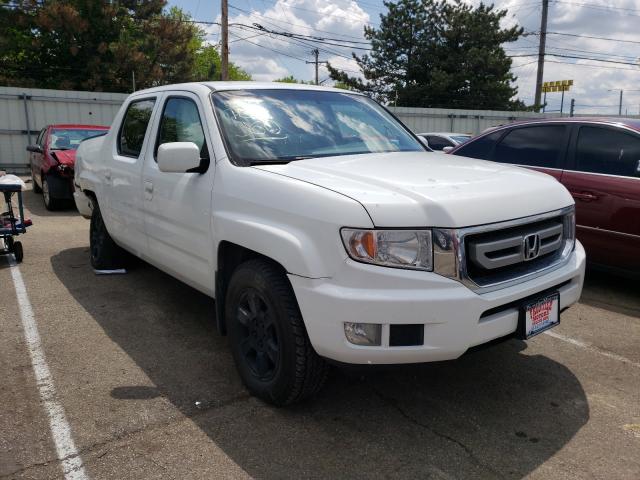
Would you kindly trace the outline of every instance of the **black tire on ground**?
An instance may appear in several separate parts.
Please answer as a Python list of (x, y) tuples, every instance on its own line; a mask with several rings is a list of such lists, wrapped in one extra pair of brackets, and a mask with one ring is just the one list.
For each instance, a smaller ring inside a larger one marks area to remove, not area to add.
[(276, 266), (266, 260), (254, 259), (244, 263), (235, 270), (228, 285), (225, 306), (225, 318), (233, 356), (243, 382), (252, 394), (274, 405), (281, 406), (301, 401), (316, 394), (323, 387), (330, 367), (315, 351), (310, 343), (294, 293), (284, 273)]
[(92, 267), (97, 270), (122, 268), (124, 265), (124, 251), (113, 241), (108, 232), (105, 225), (97, 202), (94, 202), (90, 225), (90, 254)]
[(33, 171), (31, 171), (31, 177), (33, 188), (33, 192), (37, 194), (43, 193), (41, 187), (37, 184), (36, 179), (36, 178), (33, 173)]
[(43, 199), (46, 210), (53, 211), (60, 209), (63, 205), (63, 200), (52, 197), (50, 193), (52, 189), (51, 186), (51, 181), (48, 176), (44, 175), (42, 177), (42, 187)]
[(23, 249), (22, 245), (20, 241), (15, 241), (13, 244), (13, 251), (15, 259), (17, 263), (21, 263), (23, 259), (24, 256)]

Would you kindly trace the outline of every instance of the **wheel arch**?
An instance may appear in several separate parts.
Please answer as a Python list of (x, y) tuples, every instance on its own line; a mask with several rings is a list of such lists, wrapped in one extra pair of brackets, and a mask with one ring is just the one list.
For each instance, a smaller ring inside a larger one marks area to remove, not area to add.
[(287, 272), (282, 264), (270, 257), (261, 253), (230, 241), (223, 240), (219, 243), (217, 251), (217, 269), (215, 273), (215, 302), (216, 324), (219, 334), (226, 335), (226, 323), (224, 314), (225, 306), (226, 289), (233, 273), (237, 267), (249, 260), (254, 259), (261, 259), (267, 261), (279, 270), (286, 277)]

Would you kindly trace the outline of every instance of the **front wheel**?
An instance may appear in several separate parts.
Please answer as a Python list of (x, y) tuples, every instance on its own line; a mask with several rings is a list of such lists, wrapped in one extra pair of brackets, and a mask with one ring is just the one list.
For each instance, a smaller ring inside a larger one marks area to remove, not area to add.
[(225, 315), (233, 356), (243, 382), (252, 394), (270, 403), (280, 406), (294, 403), (314, 395), (321, 389), (328, 375), (328, 365), (314, 350), (310, 342), (292, 289), (284, 273), (268, 261), (258, 259), (248, 261), (235, 269), (228, 286), (225, 307)]
[(60, 209), (62, 206), (62, 202), (59, 198), (52, 197), (52, 181), (49, 176), (43, 175), (42, 180), (42, 187), (43, 201), (46, 209), (50, 211), (54, 211)]

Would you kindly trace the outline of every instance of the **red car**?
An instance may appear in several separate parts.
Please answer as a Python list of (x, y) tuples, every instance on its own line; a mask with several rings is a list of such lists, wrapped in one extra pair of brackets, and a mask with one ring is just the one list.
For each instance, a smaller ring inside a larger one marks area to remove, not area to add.
[(49, 125), (41, 130), (34, 145), (29, 145), (26, 150), (30, 152), (30, 166), (33, 184), (33, 188), (36, 193), (43, 193), (44, 206), (49, 210), (54, 210), (73, 199), (73, 186), (75, 155), (78, 146), (82, 140), (106, 133), (110, 127), (102, 126), (70, 124), (62, 124), (58, 125)]
[(615, 118), (580, 118), (574, 117), (520, 122), (496, 128), (486, 132), (451, 151), (451, 154), (514, 164), (541, 171), (553, 176), (567, 188), (575, 199), (576, 207), (577, 236), (585, 247), (589, 262), (640, 274), (640, 120)]

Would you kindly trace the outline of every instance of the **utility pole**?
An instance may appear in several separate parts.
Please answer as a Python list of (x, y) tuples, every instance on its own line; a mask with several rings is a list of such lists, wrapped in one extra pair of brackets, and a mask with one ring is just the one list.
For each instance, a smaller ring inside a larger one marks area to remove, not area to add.
[(221, 0), (221, 70), (221, 81), (228, 81), (228, 59), (229, 55), (228, 36), (228, 4), (227, 0)]
[[(622, 115), (622, 111), (623, 93), (623, 89), (620, 89), (619, 92), (619, 108), (618, 115), (620, 116)], [(617, 89), (610, 89), (607, 91), (611, 92), (618, 91)]]
[(325, 64), (329, 62), (325, 61), (319, 61), (319, 50), (316, 48), (310, 52), (314, 55), (315, 59), (314, 61), (306, 61), (307, 64), (311, 64), (311, 63), (315, 64), (315, 84), (318, 85), (319, 83), (319, 64)]
[(132, 91), (135, 92), (136, 90), (135, 75), (135, 71), (132, 71)]
[(570, 107), (570, 117), (573, 117), (575, 112), (575, 99), (572, 98), (571, 100)]
[(623, 91), (621, 88), (620, 92), (619, 103), (619, 116), (621, 116), (622, 108), (623, 95)]
[(542, 0), (542, 12), (539, 44), (538, 63), (535, 96), (534, 104), (539, 110), (541, 98), (541, 94), (544, 72), (544, 65), (546, 42), (547, 26), (548, 8), (549, 0)]

